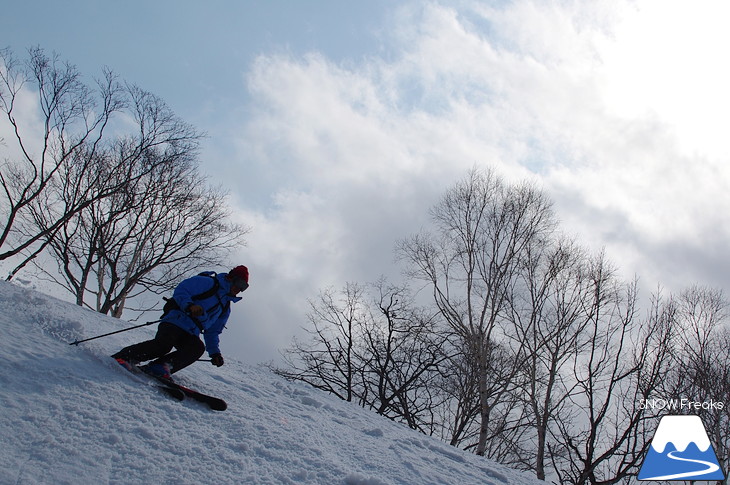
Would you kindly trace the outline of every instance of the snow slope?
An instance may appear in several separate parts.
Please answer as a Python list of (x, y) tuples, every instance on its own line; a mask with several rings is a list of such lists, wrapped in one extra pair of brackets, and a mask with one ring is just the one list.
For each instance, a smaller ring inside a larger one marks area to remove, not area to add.
[(123, 346), (153, 336), (155, 325), (75, 346), (67, 342), (119, 329), (121, 322), (12, 284), (0, 281), (0, 484), (332, 484), (355, 485), (407, 484), (511, 485), (541, 483), (532, 477), (459, 450), (353, 405), (301, 384), (285, 381), (266, 370), (229, 361), (220, 369), (202, 361), (179, 373), (178, 381), (225, 398), (230, 406), (226, 412), (211, 411), (194, 401), (176, 402), (152, 387), (139, 383), (108, 356)]

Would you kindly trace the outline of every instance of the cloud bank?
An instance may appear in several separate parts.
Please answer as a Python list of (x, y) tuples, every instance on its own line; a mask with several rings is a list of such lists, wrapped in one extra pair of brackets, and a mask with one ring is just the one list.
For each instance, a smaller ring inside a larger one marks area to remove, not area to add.
[(259, 332), (243, 352), (255, 358), (270, 352), (256, 342), (282, 347), (305, 321), (306, 299), (325, 287), (397, 274), (392, 244), (428, 224), (428, 210), (443, 192), (473, 166), (492, 166), (509, 180), (533, 179), (551, 195), (564, 229), (595, 250), (603, 248), (629, 278), (637, 273), (650, 288), (660, 283), (674, 290), (695, 282), (724, 286), (729, 265), (724, 250), (730, 238), (724, 224), (730, 201), (725, 185), (730, 176), (722, 130), (730, 107), (728, 69), (723, 65), (721, 48), (730, 42), (716, 4), (649, 1), (550, 2), (518, 1), (498, 6), (477, 2), (460, 2), (457, 8), (436, 3), (399, 6), (376, 36), (379, 54), (334, 62), (315, 50), (304, 56), (282, 54), (260, 55), (247, 73), (248, 96), (255, 101), (236, 138), (242, 167), (235, 186), (245, 187), (238, 216), (254, 229), (243, 257), (252, 265), (252, 286), (245, 332)]

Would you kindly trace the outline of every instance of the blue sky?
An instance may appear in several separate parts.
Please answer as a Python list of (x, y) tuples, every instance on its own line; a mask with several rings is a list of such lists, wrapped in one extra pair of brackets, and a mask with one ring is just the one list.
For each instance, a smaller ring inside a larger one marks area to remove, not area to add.
[(49, 51), (54, 50), (90, 75), (98, 73), (101, 66), (108, 65), (123, 78), (161, 96), (184, 118), (201, 118), (200, 123), (209, 122), (215, 112), (229, 112), (222, 107), (245, 104), (246, 100), (245, 76), (249, 66), (258, 55), (280, 52), (299, 56), (314, 49), (337, 61), (369, 55), (381, 49), (376, 33), (382, 28), (385, 1), (359, 2), (319, 1), (313, 4), (298, 1), (242, 2), (221, 1), (201, 2), (186, 0), (107, 2), (75, 0), (63, 3), (32, 0), (9, 4), (2, 20), (3, 44), (21, 53), (31, 45), (40, 45)]
[(727, 216), (730, 210), (728, 151), (724, 141), (730, 102), (730, 70), (723, 61), (730, 36), (724, 26), (730, 14), (729, 8), (708, 0), (693, 2), (646, 0), (549, 1), (355, 2), (325, 1), (218, 2), (166, 1), (150, 2), (28, 1), (6, 5), (0, 25), (0, 46), (10, 46), (18, 55), (33, 44), (58, 53), (92, 77), (107, 65), (125, 79), (162, 97), (178, 115), (208, 134), (201, 155), (204, 171), (230, 191), (237, 219), (253, 228), (247, 244), (227, 264), (248, 264), (253, 281), (228, 330), (228, 352), (251, 362), (271, 359), (305, 323), (306, 300), (326, 287), (398, 274), (391, 251), (395, 242), (427, 225), (427, 210), (447, 187), (473, 166), (490, 166), (510, 180), (532, 179), (550, 194), (564, 229), (593, 250), (604, 249), (628, 279), (638, 275), (648, 292), (660, 284), (674, 291), (695, 282), (727, 288), (729, 270)]

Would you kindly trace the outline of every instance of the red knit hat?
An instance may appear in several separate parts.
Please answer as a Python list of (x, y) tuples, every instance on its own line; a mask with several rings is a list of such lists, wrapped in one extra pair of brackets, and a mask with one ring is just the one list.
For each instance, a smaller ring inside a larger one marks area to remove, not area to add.
[(239, 265), (231, 270), (228, 274), (230, 278), (232, 278), (234, 282), (238, 280), (245, 282), (248, 286), (249, 275), (248, 268), (242, 265)]

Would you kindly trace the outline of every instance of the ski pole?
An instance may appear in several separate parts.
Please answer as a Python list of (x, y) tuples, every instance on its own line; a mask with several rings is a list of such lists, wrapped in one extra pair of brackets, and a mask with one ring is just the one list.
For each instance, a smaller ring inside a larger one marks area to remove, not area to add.
[(143, 324), (127, 328), (97, 336), (81, 340), (78, 340), (69, 344), (70, 345), (77, 345), (80, 343), (100, 338), (131, 330), (142, 327), (151, 325), (159, 322), (162, 320), (157, 320), (155, 321), (147, 322)]

